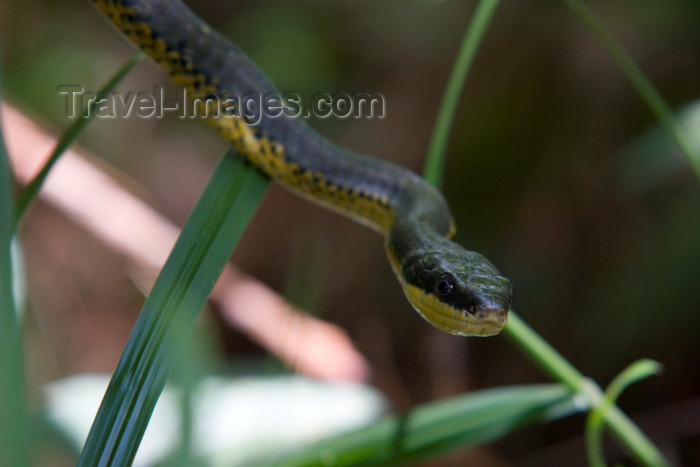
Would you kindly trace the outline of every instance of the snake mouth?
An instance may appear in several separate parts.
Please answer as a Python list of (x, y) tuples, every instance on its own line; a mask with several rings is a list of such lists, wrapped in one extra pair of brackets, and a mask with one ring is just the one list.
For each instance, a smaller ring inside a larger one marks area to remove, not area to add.
[(402, 284), (406, 297), (419, 314), (432, 325), (441, 330), (454, 335), (465, 336), (479, 336), (483, 337), (497, 335), (507, 325), (508, 310), (492, 304), (482, 306), (473, 312), (457, 309), (439, 300), (435, 295), (428, 293), (413, 285), (403, 282)]
[[(506, 326), (508, 317), (508, 309), (496, 306), (486, 306), (478, 308), (480, 309), (474, 313), (465, 312), (466, 314), (471, 316), (475, 320), (484, 323), (491, 323), (495, 330), (494, 334), (496, 334)], [(480, 334), (483, 335), (494, 335), (492, 334)]]

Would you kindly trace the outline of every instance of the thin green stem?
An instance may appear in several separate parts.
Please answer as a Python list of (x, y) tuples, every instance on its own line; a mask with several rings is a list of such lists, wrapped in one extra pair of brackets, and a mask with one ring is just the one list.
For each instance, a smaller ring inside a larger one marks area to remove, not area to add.
[(627, 448), (632, 455), (642, 464), (648, 466), (667, 466), (669, 463), (655, 445), (649, 439), (634, 423), (627, 415), (614, 404), (605, 414), (605, 420), (608, 427), (618, 439), (621, 445)]
[(603, 453), (602, 445), (603, 431), (606, 413), (614, 405), (621, 394), (626, 387), (641, 379), (660, 373), (662, 366), (657, 362), (647, 359), (643, 359), (635, 362), (629, 366), (616, 377), (613, 380), (606, 389), (604, 398), (595, 410), (592, 410), (586, 422), (586, 448), (589, 464), (596, 467), (606, 465)]
[(572, 391), (579, 392), (583, 391), (586, 381), (586, 377), (581, 373), (562, 356), (546, 341), (531, 328), (515, 313), (511, 310), (509, 313), (509, 320), (508, 324), (504, 330), (504, 334), (514, 341), (517, 345), (548, 373), (552, 378), (560, 381), (567, 385)]
[(669, 133), (688, 160), (699, 178), (700, 176), (700, 150), (690, 139), (679, 123), (671, 109), (649, 79), (622, 46), (593, 13), (581, 0), (563, 0), (569, 7), (590, 30), (598, 41), (602, 45), (644, 100), (663, 126)]
[(424, 173), (425, 178), (432, 184), (438, 188), (441, 184), (447, 143), (462, 89), (479, 45), (486, 29), (498, 5), (501, 0), (481, 0), (476, 9), (464, 37), (461, 48), (447, 84), (445, 90), (431, 138)]
[[(569, 387), (574, 392), (585, 394), (592, 411), (605, 402), (605, 398), (599, 386), (592, 381), (588, 379), (511, 310), (508, 324), (503, 333), (512, 340), (554, 379), (561, 381)], [(614, 404), (603, 413), (606, 424), (624, 446), (641, 462), (645, 465), (660, 466), (668, 464), (658, 449), (634, 423)]]
[(91, 118), (97, 105), (99, 105), (102, 99), (114, 89), (131, 70), (137, 62), (144, 57), (144, 53), (140, 51), (132, 56), (99, 90), (93, 100), (91, 100), (87, 108), (65, 132), (57, 143), (50, 157), (40, 171), (27, 185), (20, 195), (17, 202), (16, 213), (16, 222), (19, 222), (28, 207), (36, 197), (42, 185), (51, 169), (66, 149), (70, 146), (83, 130)]

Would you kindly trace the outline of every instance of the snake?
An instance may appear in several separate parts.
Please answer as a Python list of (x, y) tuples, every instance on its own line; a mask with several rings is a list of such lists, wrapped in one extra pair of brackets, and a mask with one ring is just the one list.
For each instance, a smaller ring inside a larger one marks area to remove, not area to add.
[[(389, 262), (408, 301), (423, 318), (440, 330), (459, 336), (489, 336), (498, 334), (506, 325), (513, 298), (513, 285), (481, 254), (464, 248), (450, 239), (455, 235), (455, 224), (447, 202), (439, 190), (412, 171), (391, 162), (351, 151), (332, 143), (313, 129), (302, 119), (287, 115), (268, 115), (263, 111), (256, 122), (235, 106), (241, 106), (240, 96), (276, 93), (275, 87), (245, 54), (178, 0), (93, 0), (94, 5), (108, 17), (112, 23), (162, 67), (178, 85), (184, 87), (192, 97), (217, 98), (217, 102), (232, 102), (228, 112), (211, 112), (207, 119), (247, 162), (265, 175), (313, 202), (341, 213), (381, 233)], [(199, 99), (199, 104), (204, 107), (207, 101)]]

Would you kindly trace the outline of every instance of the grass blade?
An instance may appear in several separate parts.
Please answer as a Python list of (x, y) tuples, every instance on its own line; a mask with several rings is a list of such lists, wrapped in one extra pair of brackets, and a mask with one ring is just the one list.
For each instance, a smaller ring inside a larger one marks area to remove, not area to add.
[(498, 5), (500, 0), (481, 0), (476, 9), (464, 37), (463, 42), (446, 87), (431, 138), (425, 165), (424, 176), (430, 183), (437, 187), (441, 185), (447, 143), (462, 89), (475, 55), (484, 33)]
[(13, 273), (11, 249), (12, 239), (14, 235), (14, 207), (12, 181), (9, 164), (0, 127), (0, 363), (0, 436), (0, 465), (24, 467), (29, 465), (27, 414), (25, 395), (25, 381), (22, 346), (17, 313), (13, 290)]
[(586, 449), (590, 466), (605, 466), (606, 464), (603, 452), (602, 440), (603, 438), (603, 428), (605, 419), (606, 411), (613, 407), (619, 397), (624, 389), (635, 382), (653, 375), (658, 375), (662, 369), (662, 365), (655, 361), (647, 359), (643, 359), (635, 362), (629, 366), (612, 381), (606, 390), (604, 400), (590, 413), (586, 423)]
[(147, 425), (156, 402), (183, 346), (182, 341), (187, 338), (199, 313), (231, 253), (265, 192), (268, 182), (262, 175), (232, 157), (232, 151), (221, 161), (194, 209), (141, 312), (108, 388), (90, 432), (79, 462), (80, 466), (113, 465), (130, 465)]
[(696, 175), (700, 178), (700, 152), (678, 122), (673, 112), (648, 78), (622, 46), (593, 13), (581, 0), (563, 0), (569, 7), (590, 30), (599, 42), (613, 59), (655, 115), (661, 124), (669, 133), (688, 160)]
[(508, 323), (503, 332), (516, 345), (554, 379), (566, 384), (573, 391), (580, 391), (586, 384), (586, 377), (581, 373), (552, 347), (549, 343), (540, 336), (521, 319), (514, 311), (510, 309)]
[[(509, 314), (509, 322), (503, 333), (508, 337), (527, 355), (554, 379), (561, 381), (573, 391), (584, 392), (594, 410), (604, 402), (604, 395), (598, 386), (592, 381), (588, 380), (547, 342), (526, 324), (512, 309)], [(648, 465), (660, 466), (668, 464), (659, 450), (646, 436), (614, 403), (604, 411), (605, 423), (618, 439), (621, 445), (643, 464)]]
[(18, 223), (27, 208), (36, 197), (41, 187), (49, 172), (64, 151), (73, 143), (83, 130), (94, 114), (94, 110), (103, 97), (112, 91), (132, 69), (138, 61), (144, 57), (144, 53), (140, 51), (132, 56), (99, 90), (96, 95), (95, 99), (91, 101), (82, 116), (77, 117), (75, 121), (65, 132), (57, 143), (50, 157), (37, 175), (27, 185), (20, 195), (17, 204), (16, 217)]
[(323, 443), (309, 451), (285, 460), (280, 464), (285, 466), (356, 465), (371, 465), (411, 461), (445, 452), (454, 449), (487, 442), (497, 439), (527, 424), (553, 420), (586, 408), (576, 403), (575, 397), (566, 386), (559, 384), (517, 386), (480, 391), (442, 401), (425, 404), (402, 416), (390, 416), (369, 427)]

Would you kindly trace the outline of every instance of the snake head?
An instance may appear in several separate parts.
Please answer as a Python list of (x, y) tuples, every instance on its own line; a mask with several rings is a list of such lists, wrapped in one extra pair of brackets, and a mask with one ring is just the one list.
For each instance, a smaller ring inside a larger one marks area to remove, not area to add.
[(498, 270), (485, 258), (478, 253), (467, 250), (452, 242), (446, 241), (439, 249), (428, 252), (424, 251), (405, 258), (401, 266), (402, 286), (407, 297), (414, 307), (425, 319), (438, 328), (452, 334), (468, 336), (488, 336), (498, 334), (507, 323), (507, 316), (513, 300), (513, 289), (509, 280), (499, 274)]

